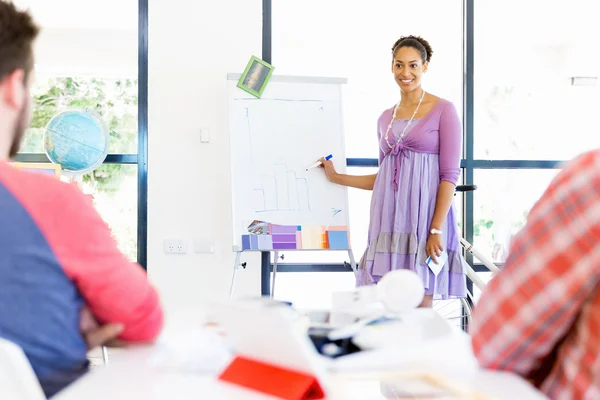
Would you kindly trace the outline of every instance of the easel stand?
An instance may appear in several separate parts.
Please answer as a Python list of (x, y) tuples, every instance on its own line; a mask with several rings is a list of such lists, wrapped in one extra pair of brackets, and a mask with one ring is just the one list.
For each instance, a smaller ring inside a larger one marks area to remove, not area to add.
[[(236, 253), (231, 282), (229, 297), (233, 296), (236, 274), (237, 270), (241, 268), (245, 269), (247, 265), (245, 262), (241, 264), (241, 256), (243, 252), (253, 252), (260, 251), (262, 255), (261, 260), (261, 294), (264, 296), (274, 297), (277, 268), (280, 250), (243, 250), (239, 251), (234, 248)], [(352, 249), (346, 249), (348, 254), (353, 272), (356, 274), (357, 270), (357, 264), (356, 264)], [(299, 249), (295, 250), (285, 250), (285, 252), (296, 251), (343, 251), (343, 249)], [(273, 264), (272, 277), (271, 274), (271, 252), (273, 252), (274, 260)]]

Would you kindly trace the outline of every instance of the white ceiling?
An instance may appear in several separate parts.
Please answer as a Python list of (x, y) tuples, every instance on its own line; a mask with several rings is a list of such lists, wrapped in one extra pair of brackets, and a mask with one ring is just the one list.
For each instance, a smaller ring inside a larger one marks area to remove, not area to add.
[(29, 9), (35, 19), (42, 28), (83, 29), (137, 30), (138, 18), (138, 0), (12, 0), (20, 8)]

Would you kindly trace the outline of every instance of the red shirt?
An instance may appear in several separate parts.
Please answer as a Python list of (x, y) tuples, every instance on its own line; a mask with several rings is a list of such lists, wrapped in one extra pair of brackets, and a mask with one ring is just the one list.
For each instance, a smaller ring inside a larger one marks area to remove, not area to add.
[(138, 264), (130, 262), (119, 250), (109, 228), (96, 211), (89, 197), (84, 195), (76, 186), (67, 184), (47, 175), (17, 169), (0, 161), (0, 336), (17, 343), (26, 354), (47, 396), (52, 395), (87, 371), (86, 344), (79, 327), (80, 310), (86, 304), (100, 323), (121, 323), (125, 327), (119, 339), (130, 342), (143, 342), (153, 340), (159, 333), (163, 324), (163, 312), (157, 292), (149, 282), (144, 271)]

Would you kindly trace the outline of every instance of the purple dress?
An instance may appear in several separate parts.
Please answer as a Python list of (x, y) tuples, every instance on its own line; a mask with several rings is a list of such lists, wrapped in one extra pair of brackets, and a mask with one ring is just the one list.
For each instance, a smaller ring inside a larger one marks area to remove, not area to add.
[(393, 107), (383, 112), (378, 121), (378, 133), (380, 149), (378, 174), (374, 186), (371, 205), (368, 246), (360, 262), (357, 277), (357, 285), (375, 284), (387, 272), (397, 269), (411, 269), (421, 277), (427, 295), (433, 295), (435, 299), (466, 297), (465, 262), (461, 254), (454, 204), (450, 209), (442, 230), (442, 244), (448, 252), (448, 260), (436, 277), (426, 264), (426, 244), (429, 234), (430, 226), (435, 210), (437, 192), (442, 179), (457, 184), (460, 171), (460, 158), (462, 146), (462, 132), (459, 117), (452, 103), (441, 98), (424, 118), (413, 120), (404, 138), (399, 142), (397, 141), (409, 120), (394, 120), (386, 143), (385, 135), (393, 113)]

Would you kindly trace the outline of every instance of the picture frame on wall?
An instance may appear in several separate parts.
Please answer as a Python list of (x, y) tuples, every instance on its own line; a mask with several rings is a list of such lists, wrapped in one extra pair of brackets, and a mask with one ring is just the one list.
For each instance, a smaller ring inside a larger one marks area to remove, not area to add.
[(241, 89), (258, 98), (261, 97), (274, 71), (274, 66), (252, 55), (237, 85)]

